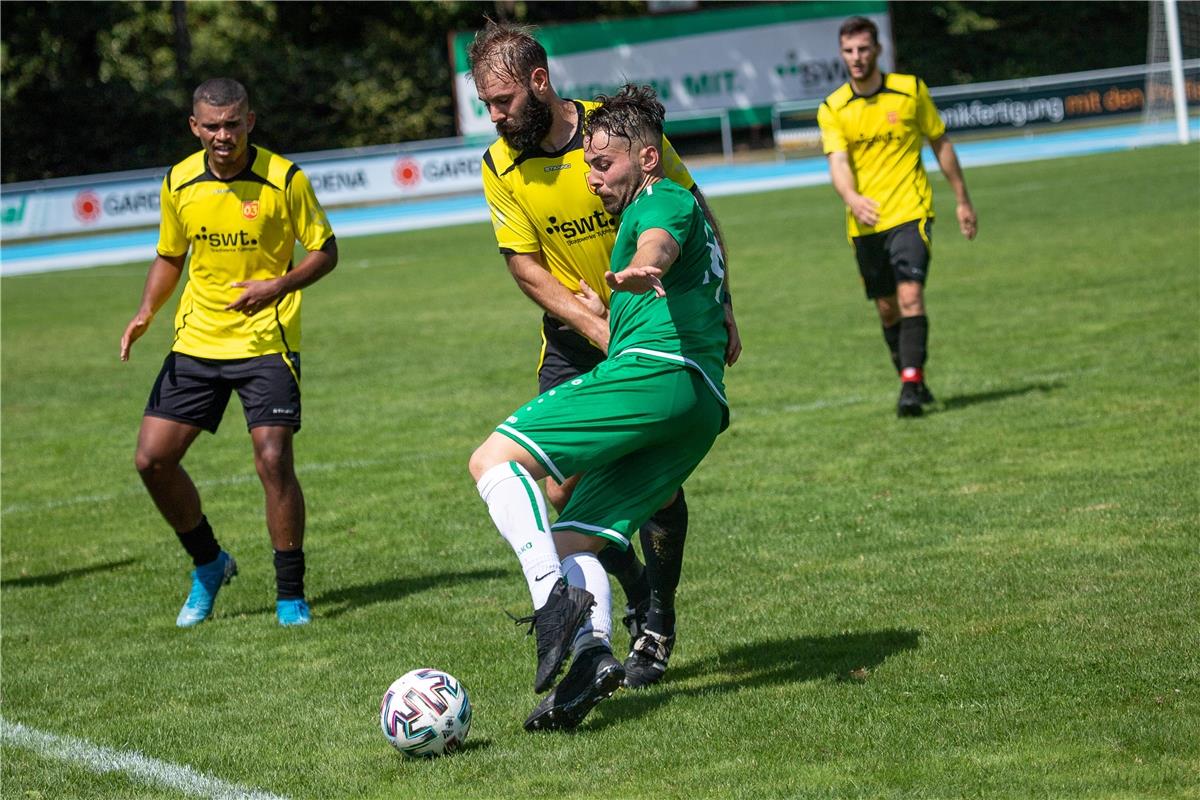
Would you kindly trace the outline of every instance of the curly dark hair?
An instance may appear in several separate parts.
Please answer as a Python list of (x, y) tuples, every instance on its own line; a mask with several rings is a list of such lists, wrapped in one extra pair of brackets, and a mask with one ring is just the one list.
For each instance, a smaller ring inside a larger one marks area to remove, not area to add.
[(599, 106), (589, 111), (584, 121), (583, 134), (589, 138), (597, 132), (606, 132), (609, 136), (626, 139), (632, 145), (636, 141), (657, 146), (662, 139), (665, 110), (652, 87), (645, 85), (626, 84), (613, 96), (600, 95), (596, 97)]

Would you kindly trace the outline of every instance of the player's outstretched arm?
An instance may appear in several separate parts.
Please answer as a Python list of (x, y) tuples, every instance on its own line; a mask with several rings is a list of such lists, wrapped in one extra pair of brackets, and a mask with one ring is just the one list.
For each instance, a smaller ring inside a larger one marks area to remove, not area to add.
[(120, 341), (120, 361), (128, 361), (132, 346), (147, 330), (157, 312), (173, 293), (182, 274), (186, 254), (178, 256), (165, 256), (157, 254), (148, 272), (139, 309), (127, 325)]
[(628, 267), (616, 273), (606, 272), (605, 277), (612, 291), (626, 291), (639, 294), (652, 291), (659, 297), (666, 297), (661, 279), (679, 257), (680, 249), (678, 243), (666, 230), (659, 228), (651, 228), (641, 233), (638, 240), (638, 247)]
[(244, 289), (242, 293), (233, 303), (226, 306), (226, 310), (237, 311), (250, 316), (271, 305), (286, 295), (312, 285), (334, 269), (338, 260), (338, 250), (336, 240), (331, 237), (321, 248), (307, 253), (300, 263), (283, 275), (273, 279), (232, 282), (231, 286)]
[(930, 144), (940, 168), (956, 195), (956, 214), (962, 234), (969, 240), (973, 240), (978, 233), (977, 217), (967, 189), (960, 164), (957, 158), (956, 152), (948, 137), (943, 135), (937, 139), (931, 140)]
[(665, 297), (665, 290), (661, 281), (662, 271), (656, 267), (646, 266), (631, 266), (619, 272), (615, 273), (609, 271), (605, 273), (606, 280), (613, 292), (622, 291), (638, 294), (652, 291), (659, 297)]

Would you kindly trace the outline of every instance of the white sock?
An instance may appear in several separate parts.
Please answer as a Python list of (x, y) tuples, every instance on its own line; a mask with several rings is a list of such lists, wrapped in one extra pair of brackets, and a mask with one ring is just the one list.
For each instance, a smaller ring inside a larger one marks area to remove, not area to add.
[(563, 574), (550, 530), (545, 499), (539, 487), (528, 471), (517, 462), (505, 462), (489, 469), (478, 481), (477, 488), (499, 532), (512, 547), (519, 561), (527, 582), (535, 610), (544, 605), (552, 588)]
[(595, 553), (580, 552), (569, 555), (562, 560), (562, 570), (568, 584), (584, 588), (593, 594), (595, 601), (590, 617), (581, 628), (574, 641), (574, 649), (577, 654), (586, 648), (603, 645), (611, 650), (610, 638), (612, 625), (611, 602), (611, 589), (607, 573)]

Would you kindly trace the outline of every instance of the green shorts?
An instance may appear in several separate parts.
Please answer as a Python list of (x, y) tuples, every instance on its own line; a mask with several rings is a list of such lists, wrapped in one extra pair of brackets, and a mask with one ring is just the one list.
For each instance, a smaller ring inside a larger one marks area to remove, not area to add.
[(515, 411), (496, 430), (521, 445), (560, 483), (573, 474), (584, 474), (553, 528), (603, 537), (623, 549), (629, 547), (631, 535), (665, 504), (697, 467), (727, 423), (727, 411), (696, 370), (635, 354), (601, 362), (595, 369), (546, 392)]

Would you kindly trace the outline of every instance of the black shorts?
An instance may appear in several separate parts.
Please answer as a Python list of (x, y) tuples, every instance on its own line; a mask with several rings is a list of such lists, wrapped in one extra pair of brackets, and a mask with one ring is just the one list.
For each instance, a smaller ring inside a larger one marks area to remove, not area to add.
[(215, 433), (222, 418), (232, 391), (236, 390), (242, 404), (248, 429), (268, 425), (290, 426), (297, 431), (301, 428), (300, 375), (300, 357), (298, 353), (281, 353), (238, 359), (217, 360), (199, 358), (171, 351), (167, 356), (150, 394), (144, 414), (184, 423)]
[(605, 354), (587, 339), (561, 321), (546, 314), (543, 318), (543, 337), (544, 343), (541, 361), (538, 371), (539, 392), (544, 392), (589, 371), (606, 358)]
[(867, 298), (874, 299), (895, 295), (898, 281), (912, 281), (924, 284), (927, 276), (931, 255), (930, 250), (932, 218), (907, 222), (882, 232), (853, 238), (852, 242)]

